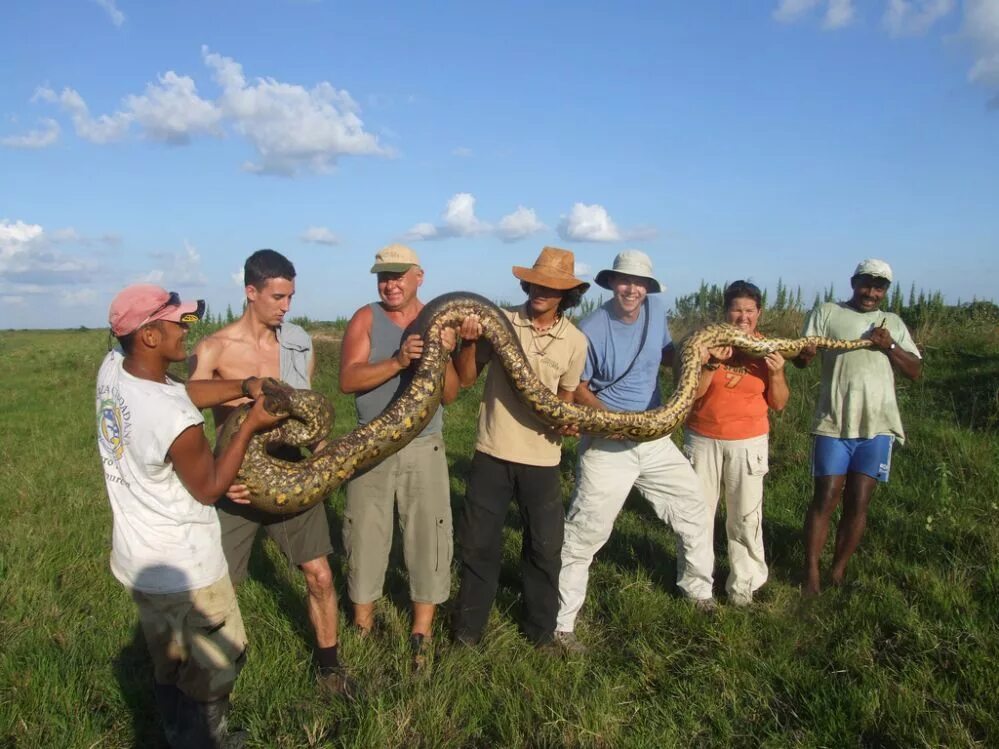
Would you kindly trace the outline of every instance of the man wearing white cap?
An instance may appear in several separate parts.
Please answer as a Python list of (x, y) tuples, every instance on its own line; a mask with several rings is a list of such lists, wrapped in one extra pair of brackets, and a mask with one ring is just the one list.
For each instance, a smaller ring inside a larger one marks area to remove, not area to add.
[[(109, 351), (98, 372), (96, 394), (97, 438), (113, 519), (111, 572), (132, 594), (153, 665), (155, 696), (168, 742), (173, 747), (220, 747), (238, 739), (226, 729), (229, 694), (244, 663), (247, 642), (244, 627), (221, 546), (219, 520), (212, 506), (234, 479), (253, 433), (280, 421), (263, 409), (260, 381), (255, 378), (192, 382), (186, 387), (166, 374), (169, 364), (184, 361), (187, 327), (202, 317), (204, 302), (183, 303), (177, 294), (149, 284), (137, 284), (120, 291), (111, 303), (108, 320), (121, 348)], [(203, 430), (201, 409), (238, 397), (242, 393), (257, 399), (247, 418), (225, 450), (215, 459)]]
[[(589, 568), (595, 554), (608, 540), (615, 520), (634, 485), (652, 505), (657, 515), (672, 526), (677, 536), (677, 585), (701, 610), (713, 609), (712, 584), (713, 553), (711, 525), (697, 475), (668, 435), (648, 443), (584, 436), (580, 441), (576, 489), (567, 515), (560, 578), (560, 606), (557, 622), (556, 640), (569, 650), (582, 650), (574, 634), (575, 621), (585, 597)], [(643, 411), (661, 406), (658, 378), (660, 366), (672, 364), (673, 348), (663, 303), (657, 295), (663, 288), (653, 275), (650, 257), (636, 250), (626, 250), (616, 257), (612, 268), (597, 273), (595, 283), (614, 292), (611, 299), (582, 321), (579, 326), (588, 339), (588, 357), (575, 401), (581, 404), (614, 411)]]
[[(422, 433), (401, 450), (347, 482), (343, 534), (348, 563), (348, 594), (354, 605), (354, 623), (364, 635), (374, 627), (374, 603), (381, 597), (392, 543), (395, 507), (398, 511), (413, 610), (411, 641), (414, 668), (423, 667), (436, 605), (446, 601), (450, 592), (450, 570), (453, 548), (450, 486), (442, 433), (442, 412), (440, 408)], [(410, 365), (421, 358), (425, 342), (412, 326), (423, 306), (417, 295), (425, 275), (414, 250), (396, 243), (377, 252), (371, 272), (377, 275), (378, 300), (357, 310), (348, 324), (341, 347), (340, 391), (355, 394), (358, 422), (365, 425), (381, 413), (406, 387), (411, 377)], [(458, 394), (458, 378), (452, 362), (447, 365), (442, 403), (450, 403)], [(442, 331), (442, 345), (451, 352), (456, 346), (456, 333), (452, 327)]]
[[(853, 294), (848, 302), (823, 304), (811, 311), (806, 319), (802, 335), (844, 339), (871, 338), (873, 348), (846, 352), (823, 351), (821, 385), (813, 419), (812, 471), (815, 491), (804, 523), (805, 565), (802, 595), (813, 596), (820, 592), (820, 557), (827, 537), (831, 516), (842, 499), (843, 509), (837, 532), (830, 581), (834, 586), (842, 583), (847, 563), (859, 544), (865, 528), (870, 498), (878, 482), (888, 482), (892, 443), (905, 440), (894, 388), (894, 369), (913, 381), (921, 375), (921, 356), (904, 322), (896, 315), (879, 309), (892, 280), (892, 270), (885, 261), (869, 258), (858, 264), (851, 279)], [(817, 353), (812, 346), (795, 359), (796, 366), (806, 366)]]

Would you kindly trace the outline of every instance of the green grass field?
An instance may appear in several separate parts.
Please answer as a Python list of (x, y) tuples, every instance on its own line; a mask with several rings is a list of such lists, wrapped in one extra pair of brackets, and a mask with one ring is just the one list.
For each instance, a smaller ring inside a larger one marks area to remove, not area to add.
[[(676, 595), (674, 539), (637, 496), (631, 496), (607, 547), (598, 555), (579, 631), (591, 653), (570, 659), (536, 652), (517, 634), (519, 531), (511, 509), (498, 604), (480, 650), (450, 647), (440, 617), (430, 676), (410, 673), (405, 582), (396, 548), (376, 637), (361, 641), (344, 625), (341, 653), (365, 691), (356, 702), (342, 702), (315, 692), (302, 578), (267, 544), (257, 549), (239, 596), (251, 644), (251, 656), (235, 690), (233, 722), (248, 727), (258, 747), (687, 747), (998, 746), (999, 728), (999, 360), (996, 337), (968, 339), (933, 330), (922, 381), (898, 385), (910, 443), (895, 455), (891, 484), (877, 491), (865, 540), (850, 569), (850, 584), (803, 605), (798, 594), (801, 519), (810, 493), (808, 425), (818, 369), (789, 370), (793, 397), (786, 412), (774, 418), (765, 513), (771, 580), (748, 611), (722, 606), (715, 617), (702, 617)], [(108, 570), (111, 520), (94, 440), (93, 383), (107, 340), (102, 331), (0, 332), (0, 518), (0, 747), (154, 747), (162, 744), (150, 686), (151, 673), (130, 599)], [(479, 391), (469, 390), (447, 410), (445, 421), (455, 514), (461, 511), (473, 444)], [(339, 590), (345, 581), (340, 540), (343, 496), (339, 491), (326, 505), (337, 554), (332, 559)], [(335, 390), (336, 342), (319, 341), (317, 390)], [(338, 434), (348, 430), (354, 417), (350, 399), (337, 396)], [(727, 572), (720, 515), (716, 535), (718, 593)], [(567, 500), (571, 489), (575, 444), (570, 440), (563, 464)]]

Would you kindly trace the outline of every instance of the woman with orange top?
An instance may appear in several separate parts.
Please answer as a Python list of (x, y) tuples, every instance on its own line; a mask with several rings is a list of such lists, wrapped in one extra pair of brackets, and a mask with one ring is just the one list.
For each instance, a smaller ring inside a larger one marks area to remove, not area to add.
[[(749, 358), (727, 346), (706, 351), (695, 403), (686, 423), (684, 451), (701, 481), (704, 499), (713, 518), (722, 490), (726, 498), (726, 525), (730, 571), (726, 584), (729, 602), (740, 607), (752, 603), (754, 592), (766, 582), (768, 575), (762, 539), (763, 479), (768, 470), (769, 409), (781, 411), (788, 401), (789, 391), (784, 372), (785, 359), (777, 352), (760, 359)], [(729, 285), (724, 292), (725, 320), (750, 335), (762, 337), (756, 330), (762, 311), (762, 294), (755, 284), (739, 280)]]

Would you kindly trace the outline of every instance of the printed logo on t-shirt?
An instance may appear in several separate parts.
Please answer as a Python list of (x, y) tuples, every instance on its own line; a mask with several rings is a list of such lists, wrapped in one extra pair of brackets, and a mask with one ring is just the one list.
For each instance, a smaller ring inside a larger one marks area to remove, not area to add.
[(116, 388), (103, 386), (98, 394), (100, 398), (97, 415), (99, 444), (103, 452), (115, 461), (121, 460), (131, 429), (131, 415), (128, 406)]

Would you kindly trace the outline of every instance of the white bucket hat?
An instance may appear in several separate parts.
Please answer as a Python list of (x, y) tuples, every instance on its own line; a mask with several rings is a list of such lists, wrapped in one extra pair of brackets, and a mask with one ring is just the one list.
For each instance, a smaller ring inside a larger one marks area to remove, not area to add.
[(624, 274), (646, 278), (649, 282), (648, 293), (660, 293), (664, 288), (652, 274), (652, 263), (648, 255), (638, 250), (624, 250), (615, 257), (612, 268), (601, 270), (594, 279), (596, 284), (606, 289), (611, 289), (608, 278), (612, 274)]
[(860, 262), (857, 266), (853, 276), (868, 275), (872, 277), (886, 279), (890, 284), (893, 279), (892, 270), (888, 263), (879, 259), (870, 258)]

